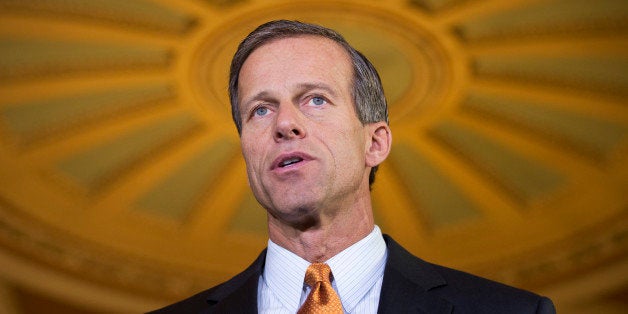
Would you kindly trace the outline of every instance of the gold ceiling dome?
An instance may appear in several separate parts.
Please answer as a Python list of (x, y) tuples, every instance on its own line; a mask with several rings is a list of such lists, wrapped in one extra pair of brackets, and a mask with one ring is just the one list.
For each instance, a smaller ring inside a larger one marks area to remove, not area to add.
[(628, 94), (628, 3), (614, 0), (466, 1), (449, 0), (343, 1), (260, 1), (70, 0), (66, 1), (0, 0), (0, 275), (16, 285), (86, 308), (122, 312), (145, 311), (219, 283), (246, 267), (266, 245), (265, 214), (249, 191), (235, 127), (231, 121), (227, 87), (229, 61), (241, 39), (259, 24), (274, 19), (292, 19), (323, 24), (340, 31), (350, 42), (369, 57), (380, 71), (389, 103), (394, 144), (391, 156), (380, 168), (373, 195), (377, 224), (419, 257), (537, 291), (554, 292), (560, 309), (564, 291), (553, 287), (595, 269), (625, 267), (628, 243), (628, 110), (625, 99)]

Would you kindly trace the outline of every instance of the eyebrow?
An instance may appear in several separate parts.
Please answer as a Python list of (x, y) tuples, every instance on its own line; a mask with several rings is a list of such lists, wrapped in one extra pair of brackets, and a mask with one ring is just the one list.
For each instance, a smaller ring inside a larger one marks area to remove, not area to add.
[[(337, 97), (337, 92), (330, 87), (326, 84), (320, 83), (300, 83), (296, 85), (296, 89), (298, 90), (296, 99), (303, 94), (309, 91), (318, 89), (324, 91), (328, 93), (333, 97)], [(269, 91), (264, 90), (247, 99), (247, 100), (240, 103), (241, 107), (243, 108), (247, 107), (250, 103), (261, 100), (270, 101), (274, 98)]]
[(269, 100), (267, 99), (271, 98), (270, 93), (267, 91), (262, 91), (247, 99), (246, 101), (242, 101), (239, 105), (243, 108), (247, 106), (252, 102), (254, 102), (260, 100)]
[(318, 89), (323, 90), (330, 94), (331, 96), (335, 97), (337, 96), (337, 92), (331, 88), (331, 87), (326, 84), (322, 83), (301, 83), (297, 85), (297, 89), (300, 90), (300, 94), (304, 93), (308, 91)]

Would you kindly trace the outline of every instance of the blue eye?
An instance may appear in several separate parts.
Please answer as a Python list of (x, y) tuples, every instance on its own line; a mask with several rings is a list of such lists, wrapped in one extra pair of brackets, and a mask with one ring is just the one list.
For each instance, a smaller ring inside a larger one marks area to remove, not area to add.
[(321, 97), (313, 97), (311, 100), (312, 103), (317, 106), (323, 105), (325, 103), (325, 99)]
[(263, 116), (267, 114), (268, 112), (268, 108), (264, 107), (260, 107), (255, 109), (254, 114), (258, 116)]

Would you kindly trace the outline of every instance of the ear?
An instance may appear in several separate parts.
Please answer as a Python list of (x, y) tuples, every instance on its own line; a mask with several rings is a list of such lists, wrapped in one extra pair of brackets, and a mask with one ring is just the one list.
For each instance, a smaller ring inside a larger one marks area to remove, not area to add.
[(367, 127), (368, 136), (366, 144), (366, 166), (370, 167), (374, 167), (378, 165), (386, 159), (390, 151), (392, 143), (392, 136), (391, 131), (387, 123), (382, 121), (368, 124)]

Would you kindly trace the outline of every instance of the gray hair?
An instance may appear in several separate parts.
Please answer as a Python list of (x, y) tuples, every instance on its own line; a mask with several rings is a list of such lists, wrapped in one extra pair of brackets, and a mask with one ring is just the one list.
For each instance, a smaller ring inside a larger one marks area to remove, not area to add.
[[(248, 35), (240, 44), (232, 60), (230, 71), (229, 88), (232, 116), (239, 134), (241, 134), (242, 124), (238, 100), (238, 81), (241, 67), (252, 52), (263, 45), (278, 39), (296, 37), (308, 35), (325, 37), (334, 41), (344, 48), (349, 55), (353, 65), (353, 87), (352, 94), (356, 113), (362, 124), (384, 121), (388, 123), (388, 113), (387, 104), (380, 78), (376, 70), (369, 60), (361, 53), (349, 45), (347, 41), (336, 31), (318, 25), (286, 20), (276, 20), (261, 25)], [(369, 176), (369, 185), (373, 184), (378, 166), (374, 166)]]

